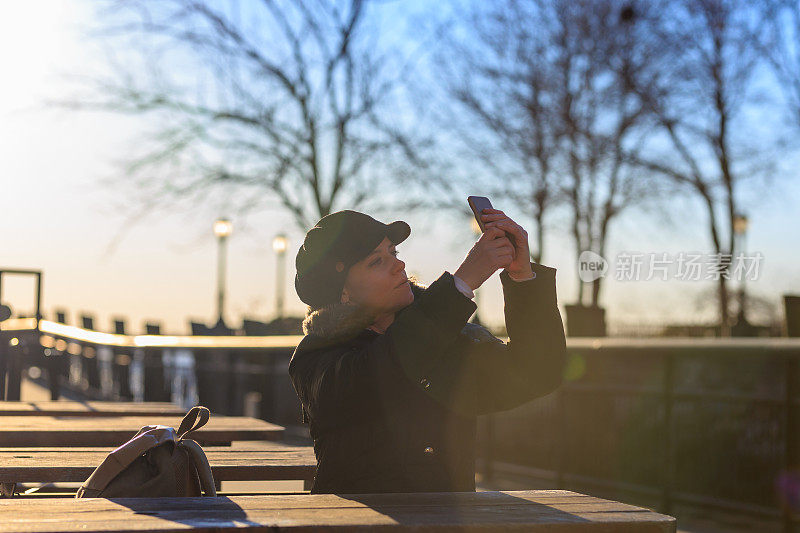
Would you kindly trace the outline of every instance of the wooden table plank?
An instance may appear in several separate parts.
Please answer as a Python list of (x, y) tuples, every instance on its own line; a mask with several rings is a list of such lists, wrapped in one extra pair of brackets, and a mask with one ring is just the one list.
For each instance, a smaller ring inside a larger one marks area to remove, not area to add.
[(0, 401), (0, 416), (110, 416), (166, 416), (170, 415), (183, 416), (188, 410), (168, 402), (124, 402), (102, 401), (78, 401), (58, 400), (56, 401), (37, 401), (33, 402), (17, 401)]
[[(119, 446), (135, 435), (143, 426), (161, 424), (177, 428), (181, 420), (180, 416), (149, 416), (141, 417), (127, 416), (105, 417), (67, 416), (2, 416), (0, 420), (0, 447), (61, 446)], [(256, 418), (212, 415), (209, 422), (203, 427), (192, 433), (191, 438), (204, 445), (225, 444), (238, 440), (278, 440), (285, 428)]]
[(484, 492), (342, 495), (320, 494), (239, 496), (207, 498), (50, 499), (34, 500), (14, 499), (0, 500), (0, 532), (22, 532), (33, 533), (57, 531), (176, 531), (190, 529), (198, 532), (272, 528), (276, 531), (334, 531), (383, 528), (398, 532), (445, 531), (512, 531), (676, 532), (675, 518), (643, 508), (563, 490), (485, 491)]
[[(259, 447), (247, 445), (248, 449), (208, 446), (204, 448), (216, 481), (312, 480), (317, 463), (312, 446), (293, 446), (272, 442)], [(0, 448), (0, 483), (83, 482), (114, 448), (76, 447), (72, 448)]]

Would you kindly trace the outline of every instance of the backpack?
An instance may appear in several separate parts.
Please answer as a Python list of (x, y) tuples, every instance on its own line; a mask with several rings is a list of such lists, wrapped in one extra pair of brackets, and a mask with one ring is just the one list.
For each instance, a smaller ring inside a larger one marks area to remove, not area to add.
[(206, 496), (216, 496), (215, 484), (209, 463), (201, 447), (193, 440), (186, 438), (187, 434), (205, 425), (211, 416), (207, 407), (195, 406), (184, 417), (177, 432), (171, 427), (160, 425), (145, 426), (128, 441), (110, 453), (83, 484), (76, 494), (76, 498), (91, 497), (113, 498), (118, 497), (166, 497), (201, 496), (201, 491)]

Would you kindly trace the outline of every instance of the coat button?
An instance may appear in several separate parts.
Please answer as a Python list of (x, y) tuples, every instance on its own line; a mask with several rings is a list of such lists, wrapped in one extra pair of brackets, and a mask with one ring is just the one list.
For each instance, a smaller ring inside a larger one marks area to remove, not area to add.
[(427, 446), (424, 450), (425, 453), (428, 454), (433, 454), (434, 452), (434, 451), (433, 447), (429, 446)]
[(481, 342), (479, 338), (475, 337), (471, 339), (473, 343), (477, 343)]
[(420, 380), (420, 384), (426, 389), (428, 389), (429, 388), (431, 384), (429, 380), (425, 378), (424, 378)]

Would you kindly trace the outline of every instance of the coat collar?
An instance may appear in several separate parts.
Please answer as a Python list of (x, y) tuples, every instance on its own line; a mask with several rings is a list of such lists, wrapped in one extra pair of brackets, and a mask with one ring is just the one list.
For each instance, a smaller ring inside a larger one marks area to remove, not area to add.
[[(303, 333), (329, 342), (356, 337), (374, 323), (375, 317), (369, 314), (357, 306), (349, 303), (336, 303), (314, 310), (309, 307), (302, 324)], [(427, 287), (419, 282), (414, 276), (409, 276), (409, 281), (415, 300)]]

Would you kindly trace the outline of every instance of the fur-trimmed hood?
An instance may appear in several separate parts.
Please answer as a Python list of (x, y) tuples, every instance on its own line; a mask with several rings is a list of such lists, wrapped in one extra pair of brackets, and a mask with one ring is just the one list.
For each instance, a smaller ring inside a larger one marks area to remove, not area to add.
[[(353, 337), (374, 323), (375, 318), (356, 305), (348, 303), (336, 303), (314, 310), (309, 307), (302, 324), (303, 334), (329, 340), (341, 338)], [(420, 283), (418, 279), (413, 276), (409, 276), (409, 282), (415, 299), (428, 287)]]

